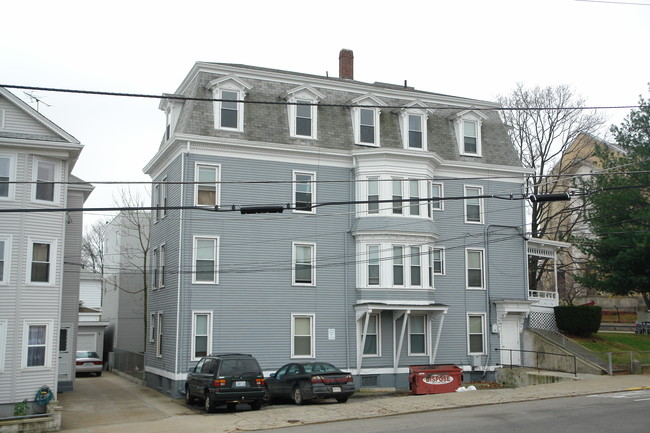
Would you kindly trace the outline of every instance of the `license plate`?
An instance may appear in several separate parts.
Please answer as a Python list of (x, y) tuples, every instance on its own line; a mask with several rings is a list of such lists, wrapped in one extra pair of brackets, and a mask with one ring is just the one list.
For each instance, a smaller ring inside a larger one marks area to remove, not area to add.
[(86, 366), (90, 366), (94, 365), (93, 362), (85, 362), (84, 366), (85, 365)]
[(341, 392), (341, 387), (333, 387), (332, 390), (334, 392)]
[(245, 387), (247, 386), (247, 382), (245, 381), (235, 381), (235, 387)]

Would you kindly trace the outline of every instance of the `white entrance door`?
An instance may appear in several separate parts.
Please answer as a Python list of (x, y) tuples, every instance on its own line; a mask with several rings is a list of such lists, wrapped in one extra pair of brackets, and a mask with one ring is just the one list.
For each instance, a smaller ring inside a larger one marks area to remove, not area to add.
[(58, 380), (62, 382), (71, 380), (72, 367), (71, 369), (72, 355), (70, 350), (71, 344), (71, 326), (63, 326), (60, 328), (59, 349), (58, 376)]
[(501, 345), (501, 365), (520, 365), (521, 361), (519, 325), (519, 316), (509, 314), (502, 320), (500, 337)]

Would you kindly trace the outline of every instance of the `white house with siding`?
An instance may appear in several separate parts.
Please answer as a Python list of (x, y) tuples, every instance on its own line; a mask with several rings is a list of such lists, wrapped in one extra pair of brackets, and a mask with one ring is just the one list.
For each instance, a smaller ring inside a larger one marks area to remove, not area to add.
[(78, 316), (80, 253), (82, 226), (82, 213), (60, 211), (65, 208), (80, 208), (92, 190), (91, 186), (70, 174), (83, 147), (76, 139), (4, 88), (0, 88), (0, 415), (12, 412), (14, 403), (25, 400), (32, 401), (41, 386), (48, 386), (55, 395), (59, 391), (72, 389), (74, 378), (74, 357)]

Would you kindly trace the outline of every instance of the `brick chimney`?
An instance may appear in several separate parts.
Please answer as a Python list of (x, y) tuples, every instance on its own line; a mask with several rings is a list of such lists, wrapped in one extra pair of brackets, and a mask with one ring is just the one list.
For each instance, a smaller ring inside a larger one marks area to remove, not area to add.
[(349, 79), (353, 79), (353, 64), (354, 62), (353, 51), (348, 49), (341, 49), (339, 56), (339, 78)]

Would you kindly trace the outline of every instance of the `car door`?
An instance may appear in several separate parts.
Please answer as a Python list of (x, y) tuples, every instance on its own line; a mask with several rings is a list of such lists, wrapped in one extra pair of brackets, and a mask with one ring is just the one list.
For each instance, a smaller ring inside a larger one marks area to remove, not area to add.
[(266, 377), (266, 382), (270, 396), (282, 398), (287, 397), (283, 392), (282, 379), (286, 373), (287, 370), (291, 364), (287, 364), (282, 367), (274, 374), (267, 378)]
[(290, 364), (285, 375), (280, 380), (282, 389), (285, 396), (291, 398), (292, 396), (292, 391), (294, 386), (300, 379), (304, 377), (303, 370), (299, 364)]
[(202, 358), (197, 364), (194, 368), (189, 370), (186, 380), (190, 394), (197, 395), (199, 394), (197, 387), (198, 386), (197, 373), (199, 373), (205, 361), (205, 358)]

